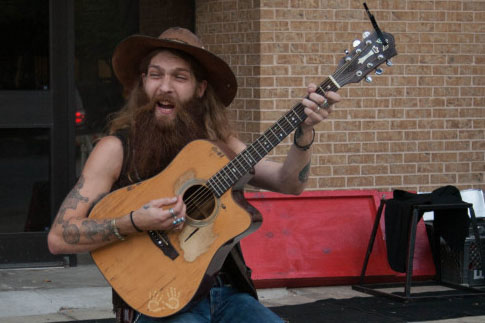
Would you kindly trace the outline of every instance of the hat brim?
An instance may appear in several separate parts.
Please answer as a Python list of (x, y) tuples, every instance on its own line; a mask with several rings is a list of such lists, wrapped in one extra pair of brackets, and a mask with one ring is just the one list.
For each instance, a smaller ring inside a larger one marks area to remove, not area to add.
[(227, 107), (233, 100), (237, 91), (237, 82), (234, 74), (229, 66), (219, 57), (202, 48), (190, 45), (183, 42), (165, 39), (161, 39), (142, 35), (133, 35), (121, 41), (114, 51), (112, 59), (113, 71), (125, 90), (130, 90), (136, 86), (140, 76), (139, 65), (142, 59), (146, 57), (153, 50), (165, 48), (179, 50), (188, 54), (198, 61), (205, 69), (207, 73), (207, 80), (212, 86), (223, 104)]

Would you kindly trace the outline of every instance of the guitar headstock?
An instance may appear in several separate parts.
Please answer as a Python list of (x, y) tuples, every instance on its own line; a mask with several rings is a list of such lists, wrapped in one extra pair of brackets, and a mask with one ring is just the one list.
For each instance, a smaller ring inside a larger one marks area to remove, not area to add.
[(359, 83), (365, 76), (392, 57), (398, 55), (395, 46), (394, 37), (388, 33), (382, 33), (388, 45), (384, 45), (375, 32), (374, 33), (366, 35), (362, 42), (355, 47), (352, 52), (348, 54), (339, 62), (339, 66), (335, 73), (332, 76), (336, 83), (341, 87), (349, 83)]

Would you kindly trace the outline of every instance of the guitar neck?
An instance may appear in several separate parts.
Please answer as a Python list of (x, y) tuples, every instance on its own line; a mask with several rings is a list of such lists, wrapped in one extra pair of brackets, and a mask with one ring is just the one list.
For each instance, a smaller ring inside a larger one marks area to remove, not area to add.
[[(274, 124), (270, 127), (253, 143), (240, 153), (230, 162), (218, 172), (208, 180), (207, 184), (218, 198), (220, 197), (244, 176), (261, 160), (275, 147), (281, 142), (301, 124), (305, 120), (307, 116), (304, 111), (305, 106), (301, 103), (297, 104)], [(336, 91), (341, 87), (334, 81), (333, 77), (329, 77), (317, 88), (316, 92), (322, 95), (328, 91)]]

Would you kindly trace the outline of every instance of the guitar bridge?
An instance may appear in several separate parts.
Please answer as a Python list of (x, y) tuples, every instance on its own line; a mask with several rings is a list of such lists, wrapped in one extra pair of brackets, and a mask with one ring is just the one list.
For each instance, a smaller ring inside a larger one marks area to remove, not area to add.
[(177, 251), (170, 242), (166, 233), (165, 233), (161, 231), (148, 231), (149, 236), (151, 239), (160, 250), (168, 257), (172, 260), (176, 259), (179, 255)]

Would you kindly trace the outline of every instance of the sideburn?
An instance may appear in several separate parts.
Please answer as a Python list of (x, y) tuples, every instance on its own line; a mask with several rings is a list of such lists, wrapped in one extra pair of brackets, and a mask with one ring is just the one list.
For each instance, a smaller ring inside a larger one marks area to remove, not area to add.
[(146, 179), (155, 175), (162, 171), (189, 142), (198, 139), (207, 139), (207, 132), (205, 129), (203, 119), (204, 115), (203, 106), (199, 98), (194, 98), (182, 106), (177, 108), (176, 118), (170, 122), (160, 122), (155, 118), (154, 113), (155, 100), (140, 108), (137, 112), (131, 134), (131, 140), (132, 146), (129, 162), (129, 168), (128, 172), (133, 180), (137, 181)]

